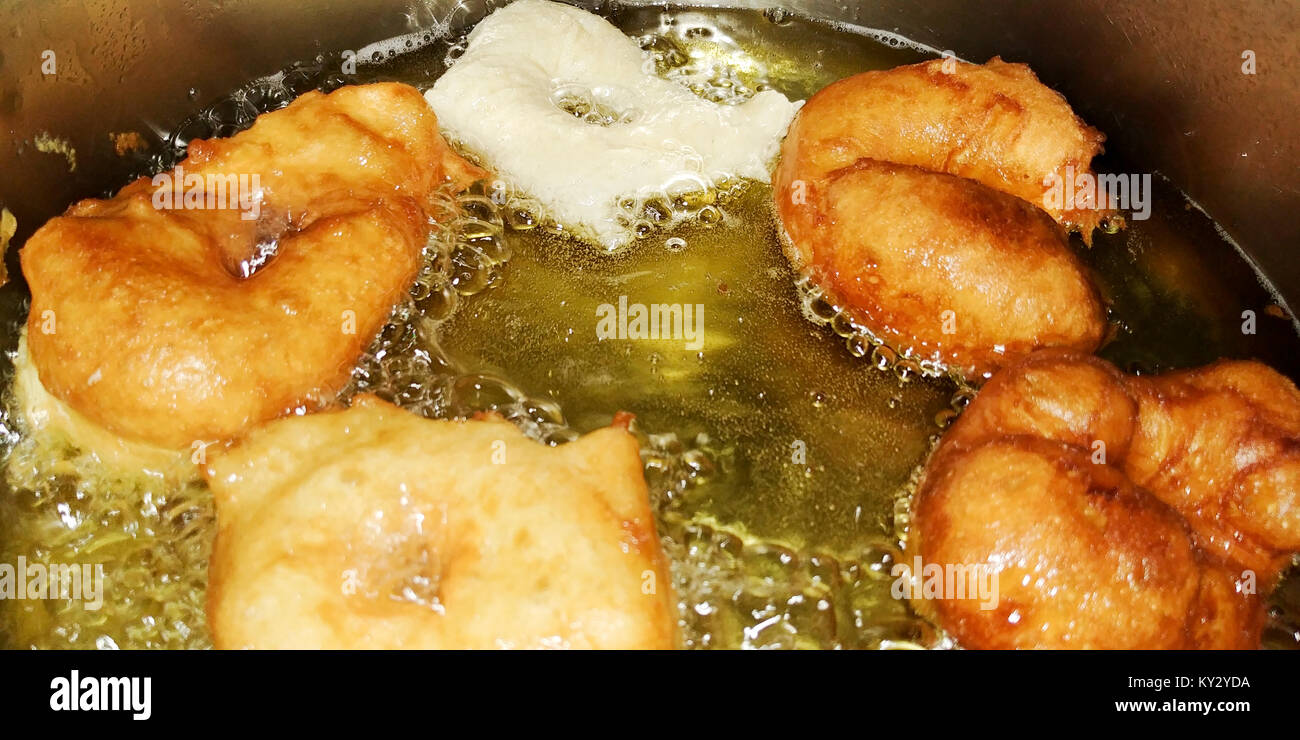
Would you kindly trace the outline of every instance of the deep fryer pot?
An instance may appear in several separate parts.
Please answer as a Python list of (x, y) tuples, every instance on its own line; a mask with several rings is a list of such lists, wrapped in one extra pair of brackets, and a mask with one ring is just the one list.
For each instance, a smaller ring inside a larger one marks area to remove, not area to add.
[[(1138, 168), (1163, 173), (1203, 207), (1263, 272), (1292, 307), (1300, 304), (1300, 217), (1300, 4), (1293, 0), (1189, 0), (1125, 2), (1103, 0), (786, 0), (784, 7), (817, 19), (888, 31), (975, 62), (997, 55), (1031, 65), (1045, 82), (1063, 92), (1081, 116), (1108, 134), (1107, 148)], [(502, 2), (431, 0), (6, 0), (0, 11), (0, 203), (18, 216), (17, 246), (37, 227), (78, 198), (102, 194), (121, 185), (129, 172), (108, 134), (128, 131), (164, 132), (192, 111), (244, 83), (298, 61), (445, 24), (453, 35)], [(33, 143), (42, 134), (66, 140), (76, 152), (75, 171), (63, 156), (39, 151)], [(775, 3), (754, 0), (719, 5), (766, 8)], [(52, 51), (57, 74), (42, 74)], [(15, 248), (7, 255), (11, 274), (17, 274)]]

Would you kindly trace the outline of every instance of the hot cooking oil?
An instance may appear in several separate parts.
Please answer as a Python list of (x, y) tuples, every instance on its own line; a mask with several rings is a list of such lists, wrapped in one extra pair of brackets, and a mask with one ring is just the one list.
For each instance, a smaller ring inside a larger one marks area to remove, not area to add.
[[(360, 363), (345, 395), (371, 391), (426, 417), (452, 417), (494, 409), (546, 444), (560, 444), (632, 413), (660, 532), (671, 560), (685, 647), (937, 647), (948, 643), (889, 593), (910, 491), (925, 455), (973, 392), (868, 342), (792, 271), (782, 253), (767, 184), (738, 181), (680, 203), (654, 198), (619, 205), (642, 237), (615, 255), (574, 240), (521, 192), (503, 199), (486, 183), (459, 198), (461, 216), (431, 243), (419, 281)], [(70, 602), (0, 602), (0, 638), (10, 647), (201, 647), (209, 644), (202, 610), (206, 559), (213, 527), (210, 498), (202, 481), (101, 476), (71, 449), (26, 438), (19, 418), (5, 417), (6, 486), (0, 493), (0, 563), (27, 559), (106, 563), (105, 606), (93, 614)], [(1102, 355), (1135, 373), (1199, 364), (1221, 356), (1256, 357), (1297, 378), (1300, 346), (1291, 319), (1244, 259), (1172, 187), (1164, 185), (1150, 219), (1076, 249), (1093, 270), (1112, 308), (1116, 333)], [(736, 103), (769, 86), (796, 100), (855, 72), (915, 62), (934, 54), (888, 34), (860, 32), (807, 21), (786, 12), (610, 7), (605, 14), (654, 57), (657, 72), (716, 102)], [(189, 136), (233, 133), (251, 119), (228, 120), (223, 111), (276, 108), (307, 88), (394, 79), (426, 89), (464, 48), (464, 39), (430, 32), (375, 51), (353, 77), (340, 76), (332, 56), (301, 64), (249, 85), (181, 123), (165, 154), (141, 165), (147, 171), (172, 165)], [(1293, 579), (1280, 589), (1268, 642), (1296, 644), (1297, 594)], [(3, 292), (12, 346), (26, 305), (21, 293)], [(602, 126), (602, 112), (565, 100), (574, 113)], [(1256, 334), (1242, 333), (1243, 311), (1257, 314)], [(636, 319), (658, 316), (657, 331)]]

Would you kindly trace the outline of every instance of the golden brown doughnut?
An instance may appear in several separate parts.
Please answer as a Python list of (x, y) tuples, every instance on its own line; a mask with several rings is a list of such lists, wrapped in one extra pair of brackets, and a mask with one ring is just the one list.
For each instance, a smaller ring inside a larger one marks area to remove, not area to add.
[(672, 648), (675, 640), (676, 610), (665, 559), (659, 547), (636, 440), (624, 427), (610, 426), (553, 449), (533, 441), (499, 418), (470, 421), (427, 420), (370, 397), (360, 397), (351, 409), (278, 420), (255, 430), (229, 450), (214, 452), (205, 473), (214, 492), (219, 528), (210, 565), (208, 615), (217, 648)]
[[(782, 163), (773, 182), (779, 191), (786, 191), (795, 179), (815, 181), (865, 158), (893, 162), (968, 178), (1043, 208), (1048, 175), (1091, 174), (1091, 159), (1101, 152), (1105, 136), (1079, 119), (1062, 96), (1041, 83), (1028, 65), (1004, 62), (996, 57), (981, 65), (950, 60), (937, 60), (855, 75), (827, 86), (808, 100), (787, 135), (782, 152)], [(1091, 209), (1049, 209), (1049, 215), (1058, 222), (1088, 234), (1107, 213)], [(778, 202), (785, 216), (790, 201)]]
[(1106, 330), (1104, 307), (1082, 264), (1071, 254), (1063, 224), (1090, 232), (1104, 213), (1096, 210), (1043, 211), (1046, 176), (1086, 172), (1104, 137), (1078, 120), (1061, 96), (1040, 83), (1027, 67), (994, 59), (984, 66), (942, 60), (857, 75), (827, 86), (806, 103), (789, 129), (774, 179), (774, 197), (791, 261), (840, 302), (847, 314), (893, 348), (978, 379), (1040, 347), (1051, 346), (1090, 352), (1099, 347)]
[(852, 316), (890, 346), (911, 349), (975, 380), (1041, 346), (1056, 346), (1091, 351), (1102, 342), (1106, 317), (1096, 290), (1066, 243), (1062, 230), (1044, 212), (1019, 199), (959, 177), (870, 159), (860, 159), (812, 188), (807, 213), (817, 213), (822, 220), (802, 243), (819, 283), (847, 305)]
[[(94, 422), (127, 438), (173, 448), (231, 437), (249, 425), (327, 400), (346, 382), (351, 368), (416, 275), (432, 219), (440, 218), (438, 192), (463, 188), (482, 173), (453, 153), (438, 133), (435, 118), (416, 89), (393, 82), (304, 94), (285, 109), (263, 115), (247, 130), (228, 139), (192, 142), (180, 168), (210, 193), (208, 176), (258, 176), (256, 219), (237, 208), (157, 208), (155, 192), (170, 185), (141, 178), (109, 200), (82, 200), (35, 232), (20, 254), (32, 294), (27, 342), (41, 381), (48, 391)], [(260, 251), (273, 250), (273, 257), (247, 276)]]
[[(1002, 568), (1001, 594), (1019, 615), (1013, 624), (1006, 610), (984, 611), (960, 601), (917, 603), (970, 647), (1044, 646), (1149, 647), (1257, 647), (1262, 623), (1262, 601), (1300, 546), (1300, 393), (1292, 382), (1259, 362), (1231, 361), (1155, 376), (1128, 376), (1099, 358), (1058, 350), (1042, 350), (995, 375), (947, 433), (929, 463), (915, 497), (908, 550), (929, 562), (986, 563)], [(1030, 580), (1011, 563), (1040, 565)], [(1198, 591), (1192, 596), (1176, 587), (1180, 580)], [(1169, 633), (1170, 620), (1185, 619), (1180, 629)]]
[(1137, 487), (1114, 467), (1093, 464), (1087, 451), (1037, 437), (999, 437), (968, 448), (942, 450), (927, 467), (924, 483), (915, 500), (906, 558), (942, 566), (976, 564), (990, 569), (997, 579), (995, 606), (985, 610), (977, 600), (950, 598), (912, 599), (917, 611), (943, 627), (962, 647), (984, 649), (1043, 648), (1116, 649), (1256, 648), (1264, 613), (1259, 599), (1234, 593), (1230, 569), (1198, 550), (1184, 521), (1171, 509)]

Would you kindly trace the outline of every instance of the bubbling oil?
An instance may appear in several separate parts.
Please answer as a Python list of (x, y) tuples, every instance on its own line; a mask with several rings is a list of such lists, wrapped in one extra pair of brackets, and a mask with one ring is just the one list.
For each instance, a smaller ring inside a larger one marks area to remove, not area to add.
[[(429, 242), (419, 279), (356, 367), (342, 400), (366, 391), (428, 418), (464, 418), (486, 410), (501, 414), (539, 442), (556, 446), (610, 423), (616, 412), (631, 411), (663, 547), (671, 560), (683, 648), (877, 648), (952, 647), (946, 638), (891, 595), (892, 571), (906, 536), (908, 505), (921, 462), (974, 393), (928, 365), (879, 344), (785, 262), (766, 184), (736, 181), (619, 203), (620, 214), (641, 238), (614, 256), (575, 240), (528, 196), (483, 183), (454, 199), (457, 216)], [(38, 443), (9, 411), (1, 418), (7, 487), (0, 496), (0, 560), (106, 563), (105, 606), (93, 613), (72, 602), (0, 602), (0, 641), (11, 647), (203, 647), (209, 644), (202, 606), (213, 523), (210, 495), (202, 481), (108, 474), (67, 446)], [(1119, 319), (1117, 338), (1103, 354), (1131, 370), (1150, 371), (1225, 356), (1257, 355), (1296, 378), (1297, 340), (1291, 326), (1262, 318), (1259, 334), (1244, 338), (1231, 331), (1241, 310), (1274, 303), (1249, 266), (1218, 238), (1208, 220), (1183, 211), (1171, 188), (1151, 221), (1078, 250), (1093, 268)], [(846, 75), (920, 60), (927, 55), (893, 36), (870, 37), (810, 22), (784, 12), (609, 7), (606, 15), (653, 55), (658, 73), (715, 102), (735, 104), (770, 86), (797, 100)], [(426, 89), (465, 47), (441, 26), (375, 52), (350, 79), (337, 73), (339, 58), (327, 54), (252, 83), (183, 121), (138, 174), (174, 166), (190, 139), (235, 133), (308, 89), (330, 90), (345, 84), (397, 79)], [(598, 315), (619, 303), (704, 308), (702, 346), (692, 348), (679, 338), (620, 339), (597, 335)], [(1266, 643), (1280, 646), (1300, 642), (1300, 591), (1292, 578), (1279, 590)], [(615, 113), (566, 99), (573, 113), (599, 126)]]
[[(210, 645), (205, 625), (204, 604), (207, 564), (215, 522), (210, 491), (195, 474), (111, 469), (52, 430), (30, 431), (18, 409), (12, 383), (14, 354), (10, 351), (3, 379), (7, 386), (0, 427), (5, 439), (3, 493), (0, 497), (0, 563), (31, 563), (102, 567), (98, 598), (92, 597), (84, 578), (81, 584), (83, 598), (45, 599), (26, 598), (0, 599), (0, 644), (10, 648), (202, 648)], [(16, 338), (22, 325), (15, 322), (6, 327)]]

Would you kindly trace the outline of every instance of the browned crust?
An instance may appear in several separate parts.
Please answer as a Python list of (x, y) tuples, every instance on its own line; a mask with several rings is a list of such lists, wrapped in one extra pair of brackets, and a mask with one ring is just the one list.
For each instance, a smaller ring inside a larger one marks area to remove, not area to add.
[[(305, 94), (283, 110), (263, 115), (250, 129), (226, 140), (194, 141), (182, 166), (188, 176), (258, 175), (264, 197), (259, 219), (243, 220), (238, 209), (155, 209), (153, 182), (143, 177), (109, 200), (83, 200), (39, 229), (22, 249), (21, 262), (33, 295), (27, 331), (31, 356), (46, 389), (103, 427), (129, 438), (175, 448), (232, 437), (246, 426), (328, 400), (347, 381), (350, 369), (416, 275), (440, 189), (462, 189), (482, 172), (452, 153), (438, 133), (434, 116), (416, 89), (392, 82)], [(279, 240), (275, 258), (249, 278), (240, 277), (235, 267), (267, 239)]]
[[(1007, 624), (1006, 614), (979, 612), (958, 601), (917, 605), (969, 647), (1138, 647), (1257, 648), (1264, 619), (1263, 599), (1300, 546), (1300, 520), (1294, 505), (1300, 478), (1300, 393), (1291, 381), (1258, 362), (1229, 361), (1157, 376), (1129, 376), (1098, 358), (1060, 350), (1043, 350), (996, 374), (948, 432), (928, 464), (914, 501), (909, 551), (939, 562), (1004, 562), (1011, 556), (1057, 562), (1066, 574), (1029, 586), (1012, 579), (1007, 596), (1024, 611), (1020, 626)], [(1024, 624), (1059, 624), (1072, 606), (1067, 596), (1058, 601), (1042, 598), (1049, 586), (1069, 593), (1106, 595), (1120, 612), (1084, 615), (1069, 630), (1025, 631)], [(1151, 567), (1167, 568), (1195, 590), (1189, 593), (1150, 581)], [(1167, 640), (1143, 603), (1161, 607), (1160, 616), (1184, 620)], [(1115, 591), (1116, 576), (1149, 590), (1140, 602), (1124, 603), (1125, 590)], [(1152, 547), (1173, 543), (1191, 555), (1161, 554)], [(1103, 516), (1077, 516), (1079, 510), (1100, 508)], [(1078, 544), (1098, 536), (1099, 545), (1078, 550)], [(1253, 578), (1255, 593), (1237, 592)]]
[[(773, 180), (776, 209), (784, 228), (788, 258), (843, 303), (850, 315), (896, 349), (933, 359), (971, 379), (978, 379), (1040, 347), (1062, 347), (1087, 352), (1097, 349), (1106, 332), (1104, 307), (1084, 268), (1070, 252), (1062, 226), (1081, 230), (1087, 238), (1106, 212), (1094, 210), (1043, 210), (1046, 176), (1087, 173), (1105, 137), (1079, 120), (1061, 96), (1040, 83), (1028, 67), (995, 59), (984, 65), (935, 61), (853, 76), (822, 89), (807, 102), (790, 127)], [(940, 332), (940, 314), (961, 302), (957, 333)], [(951, 261), (937, 265), (920, 260), (927, 251)], [(953, 262), (965, 263), (964, 274), (942, 266)], [(994, 299), (981, 308), (980, 295)]]

